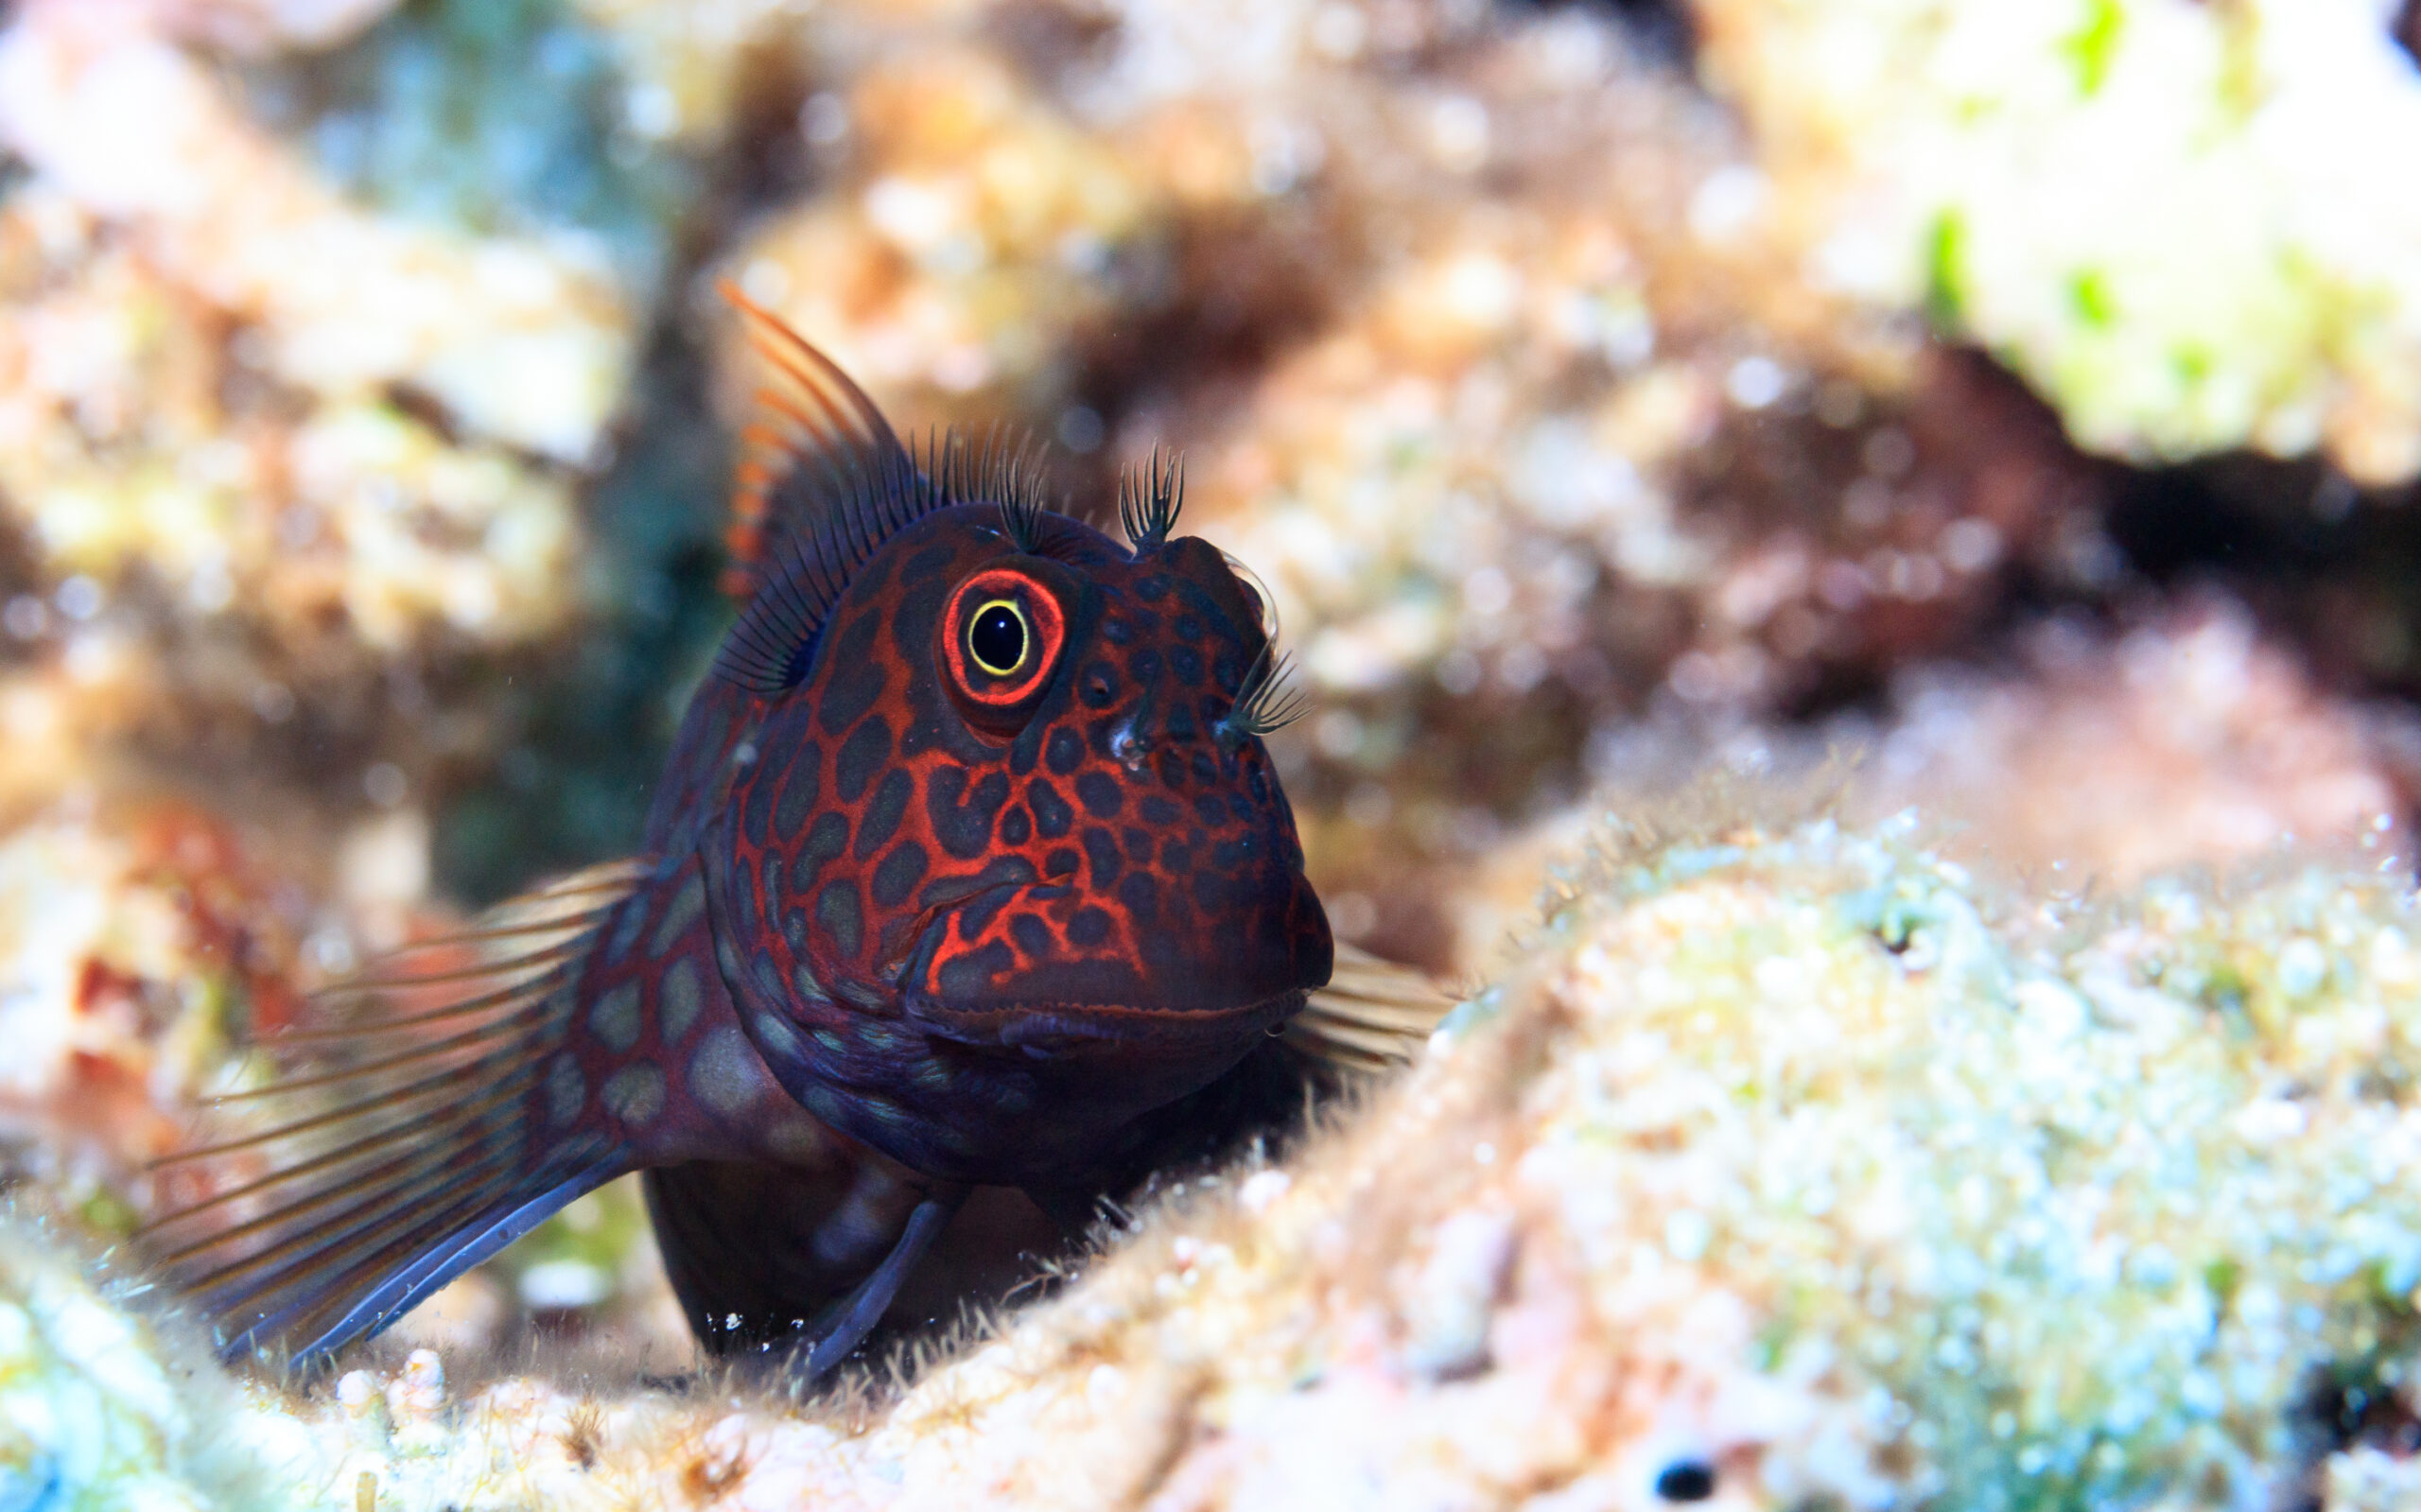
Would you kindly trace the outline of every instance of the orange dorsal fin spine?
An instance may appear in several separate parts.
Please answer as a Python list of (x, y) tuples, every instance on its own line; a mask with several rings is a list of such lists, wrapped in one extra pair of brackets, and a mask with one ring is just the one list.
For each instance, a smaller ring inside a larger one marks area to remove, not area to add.
[(915, 475), (905, 449), (873, 401), (833, 361), (772, 312), (725, 279), (717, 289), (741, 315), (748, 339), (770, 379), (755, 394), (756, 414), (740, 434), (743, 456), (735, 478), (728, 534), (731, 555), (724, 586), (745, 600), (779, 567), (787, 541), (810, 540), (829, 528), (845, 538), (856, 522), (846, 516), (868, 491), (903, 485)]

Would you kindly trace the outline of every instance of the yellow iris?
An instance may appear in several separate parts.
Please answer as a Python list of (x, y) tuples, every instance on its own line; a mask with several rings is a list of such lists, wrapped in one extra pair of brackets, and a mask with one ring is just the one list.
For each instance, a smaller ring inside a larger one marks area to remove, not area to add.
[(1033, 638), (1024, 609), (1016, 600), (1004, 598), (989, 600), (979, 605), (967, 621), (967, 645), (970, 657), (978, 668), (993, 677), (1009, 677), (1018, 672), (1026, 662)]

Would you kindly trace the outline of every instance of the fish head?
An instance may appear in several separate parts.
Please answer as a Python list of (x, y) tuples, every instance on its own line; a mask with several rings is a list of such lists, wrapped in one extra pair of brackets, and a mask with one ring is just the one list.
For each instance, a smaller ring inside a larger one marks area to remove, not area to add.
[(999, 504), (976, 500), (932, 511), (884, 542), (836, 597), (802, 676), (759, 726), (756, 766), (734, 789), (737, 878), (768, 949), (797, 965), (829, 999), (897, 1014), (939, 1038), (1049, 1057), (1120, 1051), (1227, 1062), (1288, 1016), (1331, 974), (1332, 940), (1263, 734), (1272, 722), (1274, 646), (1265, 599), (1215, 547), (1146, 527), (1125, 545), (1071, 517), (1036, 512), (1018, 526)]

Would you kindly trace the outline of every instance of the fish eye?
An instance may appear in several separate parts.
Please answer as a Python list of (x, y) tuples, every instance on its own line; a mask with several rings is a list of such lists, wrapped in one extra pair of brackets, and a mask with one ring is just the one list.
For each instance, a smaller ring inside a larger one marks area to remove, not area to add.
[(985, 735), (1005, 739), (1022, 728), (1056, 670), (1067, 637), (1066, 595), (1055, 587), (1054, 565), (1032, 563), (980, 569), (962, 582), (948, 600), (934, 632), (945, 688), (961, 717)]
[(968, 623), (967, 634), (967, 652), (979, 669), (994, 677), (1013, 677), (1021, 668), (1032, 641), (1024, 612), (1013, 599), (1000, 598), (980, 604)]

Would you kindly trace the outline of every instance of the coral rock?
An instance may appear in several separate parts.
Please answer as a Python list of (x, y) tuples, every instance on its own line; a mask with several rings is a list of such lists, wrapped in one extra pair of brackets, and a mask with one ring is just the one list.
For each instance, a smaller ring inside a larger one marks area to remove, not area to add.
[(531, 1380), (456, 1385), (434, 1354), (356, 1371), (328, 1398), (252, 1399), (232, 1440), (285, 1479), (291, 1506), (366, 1476), (407, 1506), (540, 1507), (581, 1502), (1055, 1506), (1469, 1505), (1541, 1497), (1548, 1506), (1888, 1504), (1933, 1498), (2383, 1505), (2401, 1493), (2417, 1354), (2408, 1295), (2421, 1281), (2421, 1214), (2405, 1177), (2421, 1139), (2421, 920), (2405, 888), (2324, 865), (2223, 894), (2156, 880), (2096, 909), (2000, 891), (1917, 846), (1905, 824), (1861, 834), (1818, 824), (1606, 849), (1499, 982), (1465, 1004), (1415, 1069), (1278, 1169), (1237, 1169), (1173, 1187), (1067, 1288), (896, 1386), (801, 1407), (722, 1386), (585, 1396)]
[(2133, 459), (2173, 458), (2250, 445), (2290, 456), (2321, 447), (2356, 478), (2383, 484), (2421, 473), (2421, 222), (2409, 197), (2389, 192), (2388, 145), (2421, 136), (2421, 78), (2389, 28), (2390, 9), (2363, 0), (2252, 0), (2220, 7), (2165, 0), (2012, 7), (1976, 0), (1697, 0), (1707, 75), (1742, 105), (1758, 141), (1760, 215), (1829, 292), (1931, 314), (2010, 361), (2056, 404), (2082, 444)]
[(39, 1179), (55, 1202), (70, 1204), (89, 1225), (113, 1236), (130, 1226), (146, 1199), (142, 1168), (174, 1145), (196, 1100), (214, 1086), (241, 1039), (285, 1023), (295, 1006), (297, 947), (316, 924), (293, 892), (248, 862), (229, 827), (191, 808), (159, 805), (102, 821), (57, 815), (21, 826), (0, 841), (0, 1037), (10, 1047), (0, 1073), (0, 1135), (10, 1147), (0, 1171)]
[[(630, 312), (597, 252), (572, 242), (479, 238), (350, 206), (291, 150), (244, 119), (200, 61), (118, 15), (42, 3), (0, 33), (0, 144), (33, 167), (33, 178), (0, 194), (0, 507), (22, 522), (46, 577), (88, 573), (109, 583), (140, 567), (169, 588), (184, 614), (248, 617), (299, 647), (323, 641), (331, 611), (371, 646), (394, 649), (442, 629), (465, 639), (509, 645), (558, 625), (571, 607), (564, 574), (574, 541), (566, 479), (527, 454), (577, 462), (588, 459), (630, 366)], [(417, 394), (455, 435), (398, 402)]]

